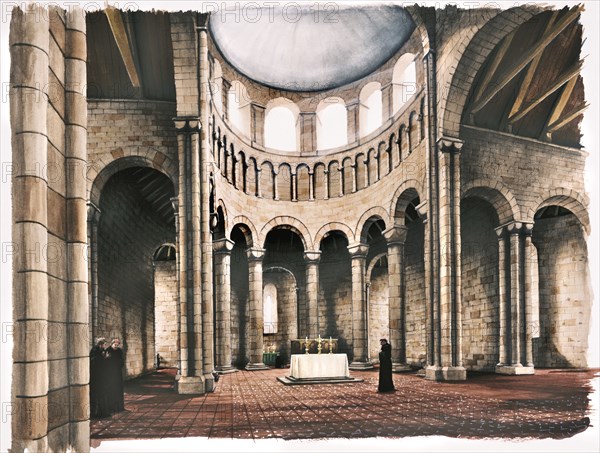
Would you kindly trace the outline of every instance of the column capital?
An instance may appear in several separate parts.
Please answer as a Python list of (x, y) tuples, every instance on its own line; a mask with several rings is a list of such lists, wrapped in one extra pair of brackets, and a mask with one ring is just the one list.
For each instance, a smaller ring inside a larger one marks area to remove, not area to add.
[(524, 222), (523, 225), (522, 230), (523, 234), (527, 236), (531, 236), (534, 225), (534, 223), (530, 222)]
[(401, 244), (405, 243), (408, 229), (405, 225), (395, 224), (382, 232), (383, 235), (389, 245), (396, 244), (400, 243)]
[(367, 244), (359, 243), (355, 243), (353, 244), (349, 244), (347, 248), (351, 256), (351, 258), (366, 258), (367, 252), (368, 254), (369, 247)]
[(346, 105), (346, 107), (347, 109), (354, 108), (358, 107), (360, 102), (358, 98), (347, 102)]
[(518, 234), (523, 226), (523, 223), (518, 221), (514, 221), (507, 224), (506, 227), (509, 234)]
[(304, 255), (304, 259), (307, 263), (308, 264), (317, 264), (319, 261), (321, 256), (321, 252), (319, 251), (305, 251)]
[(95, 204), (91, 202), (87, 202), (87, 221), (95, 224), (99, 222), (101, 211)]
[(221, 238), (223, 239), (214, 240), (213, 243), (213, 253), (216, 254), (229, 254), (231, 251), (235, 243), (232, 241), (226, 238)]
[(175, 128), (178, 133), (196, 133), (200, 131), (201, 127), (200, 118), (196, 116), (179, 116), (173, 118)]
[(420, 218), (426, 219), (427, 217), (427, 210), (428, 202), (429, 201), (425, 200), (415, 206), (416, 211)]
[(461, 150), (464, 143), (463, 141), (457, 138), (451, 137), (442, 136), (437, 140), (437, 145), (440, 151), (444, 153), (459, 153)]
[(177, 197), (171, 197), (170, 200), (172, 204), (172, 206), (174, 210), (174, 215), (177, 216), (178, 216), (179, 200), (179, 198)]
[(247, 256), (249, 261), (262, 261), (263, 257), (264, 259), (265, 249), (259, 248), (248, 248), (247, 251)]

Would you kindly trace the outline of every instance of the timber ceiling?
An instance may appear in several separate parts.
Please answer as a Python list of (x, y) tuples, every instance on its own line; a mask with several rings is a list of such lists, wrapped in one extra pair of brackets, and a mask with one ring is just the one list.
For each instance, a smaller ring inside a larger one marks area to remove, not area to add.
[(580, 51), (582, 44), (582, 27), (579, 23), (580, 10), (576, 8), (542, 12), (505, 37), (492, 52), (477, 75), (462, 119), (463, 123), (525, 137), (534, 138), (564, 146), (580, 147), (581, 136), (579, 126), (585, 107), (583, 83), (580, 73), (581, 68)]

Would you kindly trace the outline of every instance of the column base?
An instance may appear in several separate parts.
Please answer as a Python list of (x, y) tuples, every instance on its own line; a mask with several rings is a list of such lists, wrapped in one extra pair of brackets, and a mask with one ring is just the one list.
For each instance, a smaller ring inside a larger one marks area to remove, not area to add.
[(238, 369), (232, 366), (219, 366), (215, 368), (215, 372), (220, 375), (222, 374), (226, 374), (233, 373), (238, 371)]
[(206, 393), (213, 392), (215, 389), (215, 381), (214, 377), (212, 373), (208, 373), (203, 375), (204, 383), (204, 388)]
[(413, 371), (413, 370), (408, 364), (404, 363), (393, 363), (392, 366), (392, 371), (395, 373), (400, 373), (404, 372)]
[(535, 370), (533, 366), (511, 365), (496, 365), (495, 371), (497, 374), (512, 375), (535, 375)]
[(204, 394), (205, 392), (204, 378), (196, 376), (180, 376), (179, 379), (176, 379), (176, 389), (178, 394)]
[(429, 380), (438, 381), (461, 381), (466, 380), (466, 369), (463, 367), (450, 367), (428, 366), (425, 370), (425, 379)]
[(352, 370), (369, 370), (374, 368), (373, 364), (369, 361), (353, 361), (353, 362), (349, 364), (349, 369)]
[(250, 363), (246, 365), (245, 370), (250, 371), (266, 370), (270, 369), (270, 367), (261, 362), (262, 363)]

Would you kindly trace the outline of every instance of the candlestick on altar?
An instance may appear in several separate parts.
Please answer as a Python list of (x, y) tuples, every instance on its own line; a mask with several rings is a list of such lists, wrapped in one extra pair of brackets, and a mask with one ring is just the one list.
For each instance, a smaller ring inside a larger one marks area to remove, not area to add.
[(319, 333), (317, 341), (318, 345), (318, 354), (321, 354), (322, 346), (322, 340), (320, 336), (320, 334)]
[(332, 354), (332, 338), (330, 335), (329, 344), (329, 354)]

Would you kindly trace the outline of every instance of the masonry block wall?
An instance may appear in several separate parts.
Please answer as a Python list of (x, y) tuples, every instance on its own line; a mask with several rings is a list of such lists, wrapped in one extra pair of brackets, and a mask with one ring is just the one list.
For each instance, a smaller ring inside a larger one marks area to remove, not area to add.
[(290, 340), (298, 338), (298, 320), (296, 282), (293, 276), (286, 272), (265, 272), (263, 278), (263, 285), (274, 284), (277, 290), (277, 304), (278, 324), (276, 333), (264, 335), (263, 342), (265, 350), (272, 350), (273, 347), (275, 352), (279, 352), (283, 363), (289, 363), (290, 359)]
[(407, 238), (404, 251), (405, 265), (404, 281), (405, 285), (405, 299), (406, 303), (405, 314), (406, 342), (406, 355), (408, 365), (421, 366), (425, 363), (426, 347), (426, 327), (427, 323), (426, 312), (425, 277), (424, 234), (425, 229), (422, 220), (418, 219), (408, 226)]
[(15, 6), (12, 12), (9, 44), (12, 64), (10, 94), (13, 176), (12, 182), (14, 259), (13, 302), (14, 335), (12, 399), (12, 451), (89, 450), (89, 398), (88, 393), (89, 369), (87, 327), (88, 308), (87, 297), (85, 194), (81, 183), (86, 161), (85, 131), (87, 124), (85, 93), (87, 56), (84, 12), (73, 7), (68, 14), (58, 8), (45, 9), (31, 3), (24, 11)]
[(466, 369), (493, 371), (499, 359), (499, 311), (498, 278), (499, 273), (498, 240), (494, 230), (497, 225), (497, 215), (489, 203), (473, 197), (461, 200), (461, 235), (462, 239), (461, 262), (462, 284), (462, 308), (463, 362)]
[(239, 368), (243, 368), (249, 362), (249, 334), (248, 330), (249, 308), (248, 302), (249, 288), (248, 280), (249, 276), (248, 267), (248, 263), (245, 250), (245, 245), (236, 243), (231, 252), (231, 317), (231, 346), (232, 360), (233, 364)]
[(539, 275), (539, 304), (540, 338), (534, 340), (534, 363), (539, 367), (587, 367), (586, 354), (590, 324), (591, 310), (590, 278), (588, 268), (587, 249), (581, 225), (573, 214), (553, 218), (537, 219), (532, 239), (538, 251)]
[(157, 248), (165, 242), (175, 243), (174, 226), (166, 226), (149, 205), (131, 188), (126, 172), (117, 174), (110, 179), (103, 189), (99, 207), (102, 212), (98, 228), (98, 281), (99, 285), (98, 306), (98, 334), (108, 338), (119, 337), (122, 342), (126, 359), (125, 372), (126, 376), (134, 376), (153, 368), (155, 363), (154, 334), (154, 289), (152, 259)]
[(370, 360), (379, 361), (378, 355), (381, 348), (379, 340), (386, 337), (389, 342), (389, 314), (388, 291), (388, 279), (387, 266), (376, 267), (372, 271), (369, 290), (368, 309), (368, 329), (367, 333), (368, 337), (369, 353)]
[(178, 316), (178, 298), (179, 292), (175, 260), (167, 261), (154, 261), (154, 283), (155, 305), (154, 309), (155, 329), (155, 346), (156, 354), (160, 354), (160, 365), (168, 367), (177, 366), (179, 353), (178, 342), (179, 335), (178, 330), (179, 321)]

